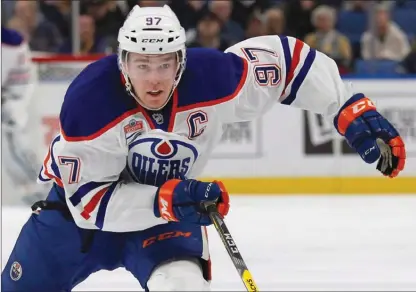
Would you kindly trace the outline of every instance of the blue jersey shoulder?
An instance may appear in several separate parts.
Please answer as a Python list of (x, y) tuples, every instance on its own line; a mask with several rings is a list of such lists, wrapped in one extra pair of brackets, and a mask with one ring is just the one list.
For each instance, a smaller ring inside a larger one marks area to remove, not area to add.
[(105, 129), (118, 118), (128, 111), (133, 109), (137, 106), (133, 98), (125, 91), (120, 72), (118, 67), (116, 55), (111, 55), (103, 58), (87, 66), (73, 81), (70, 85), (65, 95), (60, 114), (60, 121), (62, 130), (67, 137), (78, 139), (88, 139)]
[(2, 26), (1, 29), (1, 40), (2, 44), (8, 45), (11, 46), (18, 46), (22, 44), (24, 39), (23, 38), (21, 34), (14, 30), (6, 28)]
[(187, 50), (187, 59), (186, 68), (178, 87), (178, 107), (185, 107), (205, 103), (215, 104), (230, 97), (238, 91), (240, 85), (244, 80), (247, 73), (247, 69), (242, 58), (232, 53), (225, 53), (214, 49), (204, 48), (191, 48)]

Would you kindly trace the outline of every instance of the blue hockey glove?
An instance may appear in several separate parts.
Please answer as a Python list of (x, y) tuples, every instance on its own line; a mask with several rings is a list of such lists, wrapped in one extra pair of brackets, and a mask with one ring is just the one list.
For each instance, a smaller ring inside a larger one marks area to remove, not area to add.
[(350, 98), (340, 110), (334, 120), (335, 127), (340, 134), (345, 137), (348, 143), (361, 157), (367, 163), (373, 163), (379, 159), (377, 169), (386, 176), (395, 177), (404, 169), (406, 156), (405, 147), (404, 143), (397, 130), (381, 114), (377, 112), (375, 105), (366, 97), (362, 94), (356, 94)]
[(158, 190), (155, 197), (154, 208), (154, 213), (156, 217), (161, 217), (168, 221), (177, 221), (193, 223), (201, 225), (208, 225), (212, 224), (211, 220), (202, 204), (205, 202), (216, 202), (218, 211), (223, 217), (227, 215), (229, 208), (229, 196), (222, 182), (216, 181), (210, 183), (202, 182), (195, 180), (187, 180), (171, 179), (162, 185)]

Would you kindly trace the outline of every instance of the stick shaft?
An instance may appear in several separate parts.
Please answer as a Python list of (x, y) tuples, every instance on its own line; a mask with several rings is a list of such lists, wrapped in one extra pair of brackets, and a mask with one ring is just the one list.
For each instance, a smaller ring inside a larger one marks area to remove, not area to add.
[(206, 207), (210, 217), (230, 257), (246, 288), (250, 292), (259, 291), (256, 284), (249, 271), (244, 261), (242, 256), (237, 247), (233, 238), (221, 216), (218, 212), (216, 208), (215, 203)]

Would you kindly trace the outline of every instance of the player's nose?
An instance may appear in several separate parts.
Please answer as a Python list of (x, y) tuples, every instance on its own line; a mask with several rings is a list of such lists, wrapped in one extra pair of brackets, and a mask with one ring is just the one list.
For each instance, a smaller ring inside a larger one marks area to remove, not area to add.
[(150, 72), (147, 79), (150, 84), (155, 85), (159, 83), (160, 83), (161, 78), (160, 77), (158, 73), (154, 71), (152, 72)]

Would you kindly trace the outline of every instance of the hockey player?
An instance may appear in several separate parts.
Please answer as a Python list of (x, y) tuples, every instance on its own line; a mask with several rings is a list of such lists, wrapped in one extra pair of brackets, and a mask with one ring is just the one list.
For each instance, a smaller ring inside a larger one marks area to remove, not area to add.
[(186, 50), (185, 33), (177, 18), (168, 6), (143, 8), (136, 6), (128, 16), (118, 35), (119, 51), (118, 56), (108, 56), (88, 66), (72, 83), (66, 93), (60, 115), (61, 131), (51, 144), (39, 176), (39, 181), (54, 181), (53, 186), (46, 201), (38, 202), (39, 215), (33, 214), (23, 228), (2, 275), (3, 291), (68, 291), (98, 270), (112, 270), (122, 266), (132, 273), (144, 288), (150, 291), (209, 290), (210, 277), (208, 243), (204, 226), (212, 224), (200, 205), (205, 202), (215, 202), (221, 215), (226, 216), (229, 208), (229, 197), (222, 182), (203, 182), (196, 180), (214, 147), (220, 141), (222, 124), (256, 119), (273, 106), (291, 106), (322, 114), (333, 120), (338, 131), (367, 163), (379, 162), (377, 167), (385, 176), (396, 177), (405, 165), (405, 148), (402, 140), (392, 125), (378, 113), (376, 107), (363, 93), (353, 92), (351, 86), (342, 82), (334, 61), (293, 37), (266, 36), (249, 39), (232, 46), (224, 53), (216, 50), (199, 48)]
[(35, 82), (35, 74), (30, 52), (27, 44), (19, 33), (13, 30), (2, 27), (1, 30), (2, 52), (1, 60), (2, 74), (2, 89), (1, 94), (2, 116), (2, 145), (3, 161), (2, 166), (6, 174), (5, 179), (10, 181), (9, 185), (13, 185), (13, 196), (20, 198), (24, 201), (31, 199), (35, 196), (36, 191), (40, 191), (44, 192), (44, 188), (36, 183), (36, 178), (38, 174), (38, 166), (36, 162), (36, 155), (31, 149), (30, 141), (27, 136), (27, 126), (29, 117), (28, 112), (28, 108), (32, 95)]

